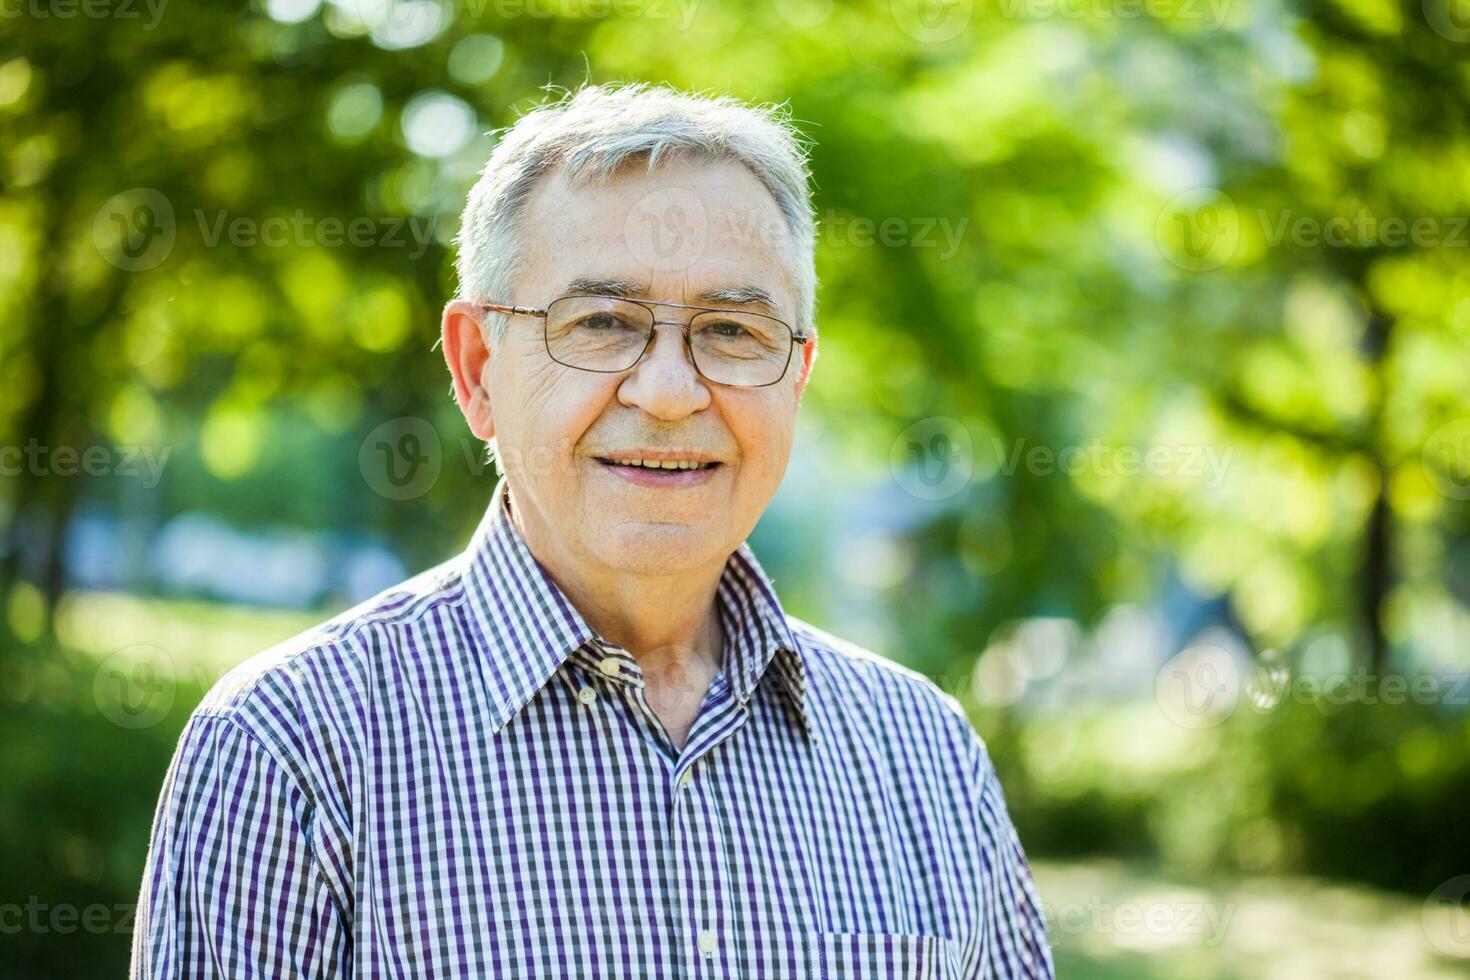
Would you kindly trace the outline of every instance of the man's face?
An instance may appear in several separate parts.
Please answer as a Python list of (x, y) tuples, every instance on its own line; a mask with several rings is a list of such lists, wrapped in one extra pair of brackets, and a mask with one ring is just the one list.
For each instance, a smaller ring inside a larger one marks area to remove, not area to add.
[[(480, 372), (488, 389), (485, 429), (493, 433), (527, 537), (569, 560), (637, 574), (667, 574), (720, 561), (746, 538), (777, 489), (789, 460), (797, 410), (815, 352), (815, 341), (799, 346), (781, 383), (759, 388), (727, 387), (706, 380), (693, 368), (678, 325), (659, 323), (651, 349), (633, 369), (608, 375), (569, 368), (549, 358), (539, 318), (512, 316), (504, 343)], [(648, 173), (641, 164), (628, 167), (604, 184), (567, 185), (558, 172), (545, 178), (531, 195), (521, 226), (525, 250), (514, 296), (485, 299), (541, 308), (562, 294), (618, 291), (634, 299), (741, 308), (795, 322), (797, 293), (790, 262), (791, 244), (774, 199), (754, 175), (736, 162), (702, 163), (675, 161)], [(708, 470), (654, 472), (608, 462), (656, 453), (715, 462)], [(741, 291), (766, 293), (772, 304), (747, 304), (712, 298)], [(654, 305), (657, 320), (687, 321), (694, 311)], [(445, 346), (452, 366), (468, 362)], [(463, 407), (466, 390), (455, 375)]]

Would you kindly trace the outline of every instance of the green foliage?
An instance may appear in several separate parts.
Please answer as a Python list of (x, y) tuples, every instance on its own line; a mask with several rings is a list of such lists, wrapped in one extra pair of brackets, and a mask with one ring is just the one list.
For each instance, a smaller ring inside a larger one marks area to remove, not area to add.
[[(186, 496), (246, 525), (268, 507), (284, 523), (390, 529), (420, 563), (461, 541), (485, 483), (431, 347), (437, 310), (452, 290), (449, 244), (464, 194), (495, 137), (549, 83), (643, 77), (788, 104), (813, 137), (821, 233), (823, 358), (808, 403), (854, 480), (880, 473), (887, 441), (916, 418), (953, 417), (971, 430), (979, 475), (961, 508), (1013, 532), (1003, 563), (979, 558), (964, 608), (938, 611), (948, 636), (982, 636), (1013, 614), (1048, 610), (1090, 621), (1110, 602), (1148, 591), (1152, 570), (1175, 563), (1202, 592), (1225, 592), (1260, 646), (1282, 645), (1319, 620), (1356, 622), (1368, 656), (1420, 640), (1422, 621), (1384, 628), (1387, 603), (1434, 587), (1446, 567), (1416, 543), (1463, 539), (1468, 521), (1431, 450), (1436, 432), (1470, 413), (1462, 369), (1470, 306), (1460, 215), (1470, 214), (1470, 190), (1447, 176), (1464, 170), (1467, 78), (1458, 46), (1411, 4), (1311, 5), (1299, 18), (1269, 3), (1148, 7), (1149, 16), (1123, 17), (1108, 4), (975, 7), (955, 34), (877, 0), (855, 4), (649, 4), (621, 13), (590, 4), (449, 6), (419, 37), (405, 12), (386, 4), (303, 6), (165, 8), (156, 24), (54, 19), (42, 31), (14, 21), (0, 86), (7, 192), (0, 229), (13, 257), (1, 285), (0, 428), (9, 442), (167, 444), (192, 478)], [(439, 491), (394, 507), (368, 496), (324, 515), (319, 494), (260, 494), (288, 472), (309, 488), (336, 484), (369, 429), (404, 414), (431, 418), (447, 442)], [(1220, 486), (1183, 473), (1037, 473), (1002, 465), (1016, 440), (1057, 451), (1090, 445), (1230, 450)], [(137, 187), (158, 193), (172, 213), (171, 246), (128, 269), (118, 211)], [(38, 509), (63, 525), (79, 483), (21, 476), (4, 495), (13, 513)], [(971, 549), (960, 521), (940, 522), (916, 543), (922, 560)], [(1385, 221), (1428, 223), (1414, 238), (1387, 236)], [(345, 226), (367, 220), (366, 245), (352, 245)]]
[(1470, 786), (1469, 722), (1434, 706), (1369, 701), (1349, 704), (1285, 702), (1265, 712), (1244, 706), (1219, 728), (1184, 732), (1147, 705), (1092, 709), (1065, 716), (1037, 715), (1022, 725), (995, 730), (987, 736), (1023, 840), (1040, 854), (1072, 857), (1101, 854), (1156, 860), (1180, 874), (1292, 872), (1356, 880), (1424, 897), (1440, 885), (1470, 850), (1470, 828), (1446, 817)]

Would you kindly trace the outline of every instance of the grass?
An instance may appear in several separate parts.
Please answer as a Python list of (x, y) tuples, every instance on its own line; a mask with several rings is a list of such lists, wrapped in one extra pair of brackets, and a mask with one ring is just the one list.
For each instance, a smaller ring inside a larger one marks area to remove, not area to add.
[[(1300, 877), (1268, 876), (1185, 881), (1136, 864), (1105, 860), (1065, 863), (1036, 860), (1032, 868), (1046, 912), (1058, 976), (1108, 980), (1339, 980), (1397, 978), (1440, 980), (1470, 977), (1470, 921), (1462, 905), (1458, 911), (1370, 888)], [(1448, 950), (1461, 954), (1458, 958), (1436, 948), (1431, 937)]]

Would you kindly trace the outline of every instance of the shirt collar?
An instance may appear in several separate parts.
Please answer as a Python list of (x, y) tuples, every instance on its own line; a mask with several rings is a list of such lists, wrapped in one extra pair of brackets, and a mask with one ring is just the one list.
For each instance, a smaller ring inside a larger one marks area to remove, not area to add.
[[(475, 627), (473, 640), (480, 644), (495, 715), (496, 732), (515, 716), (576, 651), (589, 643), (600, 640), (530, 550), (509, 516), (509, 483), (503, 476), (463, 558), (465, 590)], [(744, 703), (750, 696), (770, 666), (804, 730), (813, 735), (805, 696), (806, 674), (799, 647), (770, 582), (747, 543), (742, 543), (727, 561), (716, 593), (726, 638), (723, 671), (734, 696)]]

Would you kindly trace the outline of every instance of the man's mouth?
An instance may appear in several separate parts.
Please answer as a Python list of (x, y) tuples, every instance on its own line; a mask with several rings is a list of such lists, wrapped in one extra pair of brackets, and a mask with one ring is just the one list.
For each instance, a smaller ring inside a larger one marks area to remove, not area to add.
[(595, 457), (607, 472), (628, 484), (643, 488), (670, 490), (702, 486), (714, 479), (714, 473), (724, 464), (706, 455), (692, 452), (664, 452), (653, 454), (636, 451)]
[(664, 460), (637, 458), (614, 458), (596, 457), (598, 461), (606, 465), (621, 468), (633, 468), (661, 472), (665, 471), (704, 470), (716, 468), (721, 465), (719, 462), (690, 460)]

